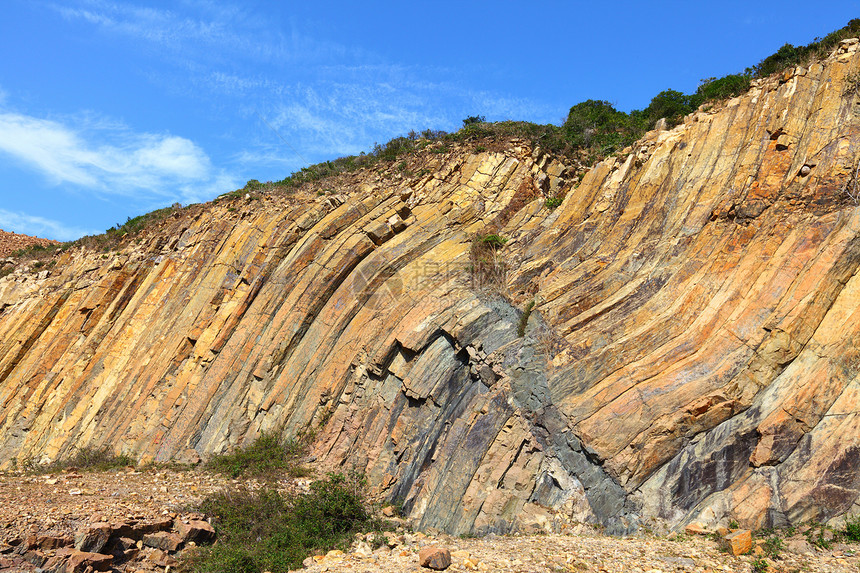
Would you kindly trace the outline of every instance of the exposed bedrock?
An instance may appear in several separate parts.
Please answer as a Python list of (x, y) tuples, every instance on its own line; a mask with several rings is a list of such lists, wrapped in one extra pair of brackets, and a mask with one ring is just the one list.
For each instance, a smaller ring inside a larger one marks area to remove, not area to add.
[[(479, 154), (463, 147), (414, 157), (416, 175), (365, 170), (344, 178), (330, 193), (317, 195), (327, 183), (295, 194), (228, 199), (179, 211), (161, 226), (109, 253), (69, 250), (52, 270), (0, 279), (0, 464), (61, 457), (79, 446), (106, 446), (147, 461), (183, 458), (192, 449), (204, 457), (248, 443), (263, 431), (316, 432), (311, 453), (322, 468), (364, 471), (375, 493), (400, 503), (415, 524), (461, 534), (548, 527), (559, 513), (625, 534), (649, 518), (717, 523), (731, 518), (753, 527), (829, 519), (860, 509), (860, 418), (858, 414), (860, 355), (860, 211), (857, 207), (860, 140), (857, 44), (845, 45), (824, 62), (757, 82), (748, 94), (694, 114), (672, 130), (651, 132), (624, 155), (598, 163), (582, 179), (557, 160), (514, 140)], [(503, 247), (473, 244), (473, 237), (493, 232), (509, 239)], [(545, 207), (546, 196), (566, 194), (557, 210)]]

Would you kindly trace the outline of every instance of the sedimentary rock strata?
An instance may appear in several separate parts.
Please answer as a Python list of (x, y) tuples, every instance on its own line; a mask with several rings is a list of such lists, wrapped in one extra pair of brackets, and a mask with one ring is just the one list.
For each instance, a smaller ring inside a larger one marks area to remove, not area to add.
[[(471, 152), (467, 146), (412, 158), (414, 175), (363, 171), (332, 189), (234, 199), (184, 209), (158, 229), (109, 253), (69, 251), (47, 276), (11, 275), (0, 282), (0, 461), (61, 457), (77, 445), (107, 446), (145, 460), (212, 454), (245, 444), (263, 431), (314, 432), (313, 455), (324, 467), (363, 470), (377, 494), (401, 503), (414, 524), (458, 534), (550, 526), (556, 510), (574, 519), (601, 522), (612, 532), (630, 532), (649, 518), (713, 524), (733, 518), (750, 528), (829, 518), (860, 509), (860, 420), (858, 416), (860, 213), (854, 200), (860, 156), (860, 99), (851, 82), (860, 67), (856, 44), (844, 45), (825, 61), (759, 81), (747, 94), (693, 114), (675, 129), (651, 132), (625, 155), (599, 162), (578, 184), (570, 168), (517, 140), (495, 151)], [(493, 232), (509, 240), (503, 246), (482, 244), (480, 238)], [(556, 210), (546, 207), (546, 197), (562, 192), (566, 199)]]

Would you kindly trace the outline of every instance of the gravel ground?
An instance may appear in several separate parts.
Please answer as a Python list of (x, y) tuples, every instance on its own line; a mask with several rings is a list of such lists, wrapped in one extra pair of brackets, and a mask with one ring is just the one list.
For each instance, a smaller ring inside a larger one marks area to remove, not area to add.
[[(449, 571), (568, 572), (635, 572), (646, 573), (684, 571), (751, 572), (756, 555), (732, 556), (722, 550), (717, 542), (701, 536), (644, 536), (622, 539), (604, 536), (588, 526), (574, 525), (562, 535), (490, 536), (482, 538), (454, 538), (444, 535), (430, 536), (401, 529), (389, 536), (380, 548), (380, 538), (358, 539), (348, 553), (333, 552), (328, 556), (317, 556), (306, 560), (306, 571), (400, 572), (423, 571), (418, 562), (418, 551), (429, 544), (447, 548), (453, 556)], [(208, 494), (240, 482), (196, 470), (186, 472), (149, 470), (144, 472), (124, 470), (104, 473), (64, 473), (39, 476), (0, 473), (0, 552), (0, 572), (37, 570), (12, 558), (10, 547), (31, 535), (71, 536), (94, 522), (148, 523), (168, 519), (194, 519), (192, 505)], [(860, 545), (835, 543), (826, 551), (809, 545), (801, 535), (785, 541), (787, 548), (781, 551), (778, 560), (768, 560), (769, 572), (860, 572)], [(165, 571), (167, 565), (158, 552), (145, 546), (136, 559), (120, 565), (116, 571)], [(296, 492), (307, 490), (308, 479), (282, 481), (281, 488)]]

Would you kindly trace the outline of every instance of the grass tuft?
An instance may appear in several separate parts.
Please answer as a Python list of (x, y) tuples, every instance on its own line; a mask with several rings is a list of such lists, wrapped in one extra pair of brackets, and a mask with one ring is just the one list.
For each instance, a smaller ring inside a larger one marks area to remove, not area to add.
[(32, 460), (25, 461), (24, 468), (29, 472), (42, 474), (73, 470), (80, 471), (106, 471), (135, 465), (134, 460), (126, 454), (116, 454), (106, 446), (101, 448), (91, 447), (75, 448), (72, 455), (55, 461), (49, 464), (39, 464)]

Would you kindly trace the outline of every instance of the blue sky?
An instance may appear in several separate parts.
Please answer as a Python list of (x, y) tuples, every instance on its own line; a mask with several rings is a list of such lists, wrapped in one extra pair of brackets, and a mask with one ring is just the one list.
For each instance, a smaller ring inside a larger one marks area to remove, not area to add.
[(4, 0), (0, 34), (0, 229), (63, 240), (100, 232), (129, 218), (173, 203), (197, 203), (243, 186), (248, 179), (278, 180), (308, 164), (362, 151), (413, 129), (456, 130), (466, 116), (560, 123), (571, 106), (586, 99), (606, 99), (625, 111), (646, 106), (654, 94), (669, 88), (692, 93), (702, 78), (740, 72), (787, 43), (805, 44), (860, 17), (860, 1), (818, 3), (783, 1), (662, 2), (658, 1), (570, 2), (450, 2), (446, 0), (398, 2), (211, 2), (203, 0), (160, 2), (93, 0)]

